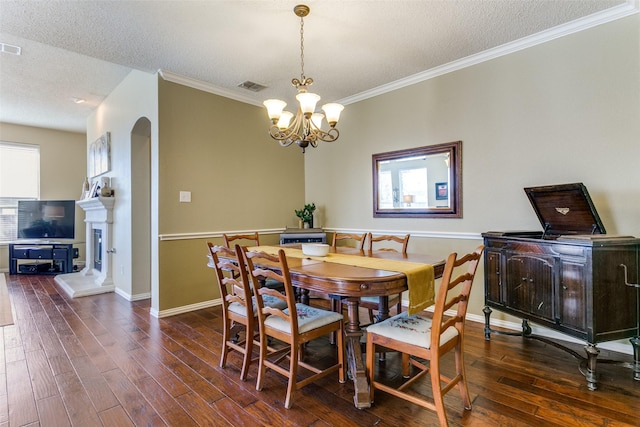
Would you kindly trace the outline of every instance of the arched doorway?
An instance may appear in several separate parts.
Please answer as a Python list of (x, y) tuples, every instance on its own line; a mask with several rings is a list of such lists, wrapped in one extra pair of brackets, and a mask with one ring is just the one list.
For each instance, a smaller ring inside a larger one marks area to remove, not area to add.
[(141, 117), (136, 123), (131, 132), (131, 168), (130, 173), (131, 181), (131, 264), (132, 284), (131, 295), (151, 297), (152, 282), (151, 275), (151, 122), (145, 117)]

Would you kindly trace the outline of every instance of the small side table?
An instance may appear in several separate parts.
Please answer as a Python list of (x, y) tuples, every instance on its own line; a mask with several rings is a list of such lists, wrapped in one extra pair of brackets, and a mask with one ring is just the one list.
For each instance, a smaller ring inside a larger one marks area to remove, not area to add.
[(280, 234), (280, 244), (303, 243), (326, 243), (326, 233), (320, 228), (299, 229), (295, 228), (287, 228), (284, 232)]

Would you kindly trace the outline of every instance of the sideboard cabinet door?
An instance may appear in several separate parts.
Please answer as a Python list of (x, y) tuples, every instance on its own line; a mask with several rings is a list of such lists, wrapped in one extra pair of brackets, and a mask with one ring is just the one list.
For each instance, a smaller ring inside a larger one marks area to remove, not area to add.
[(559, 310), (559, 320), (562, 325), (583, 333), (586, 333), (586, 315), (587, 309), (586, 290), (588, 266), (584, 263), (561, 260), (560, 271)]
[(543, 255), (509, 252), (506, 259), (507, 276), (506, 281), (507, 305), (513, 309), (550, 321), (554, 321), (553, 298), (554, 300), (553, 283), (554, 259)]
[(493, 250), (490, 249), (485, 251), (485, 299), (487, 301), (499, 304), (503, 304), (502, 285), (501, 263), (502, 257), (501, 251)]

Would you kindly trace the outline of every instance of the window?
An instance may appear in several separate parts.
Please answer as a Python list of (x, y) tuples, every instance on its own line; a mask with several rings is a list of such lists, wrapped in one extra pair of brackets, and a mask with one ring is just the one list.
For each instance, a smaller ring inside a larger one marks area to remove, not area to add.
[(39, 146), (27, 144), (0, 142), (0, 243), (7, 243), (17, 238), (17, 209), (19, 200), (33, 200), (39, 198), (40, 167), (40, 153)]
[(410, 208), (415, 208), (419, 207), (424, 208), (428, 208), (428, 175), (426, 166), (421, 168), (407, 169), (399, 170), (400, 178), (402, 201), (405, 207)]

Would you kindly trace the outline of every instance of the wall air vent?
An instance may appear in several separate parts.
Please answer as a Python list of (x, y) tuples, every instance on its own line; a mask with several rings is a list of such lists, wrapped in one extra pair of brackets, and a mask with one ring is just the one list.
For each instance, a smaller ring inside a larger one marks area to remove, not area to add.
[(0, 52), (3, 53), (7, 53), (19, 56), (20, 54), (21, 56), (21, 47), (8, 44), (4, 43), (0, 43)]
[(238, 87), (243, 88), (249, 90), (253, 92), (257, 92), (261, 91), (267, 87), (254, 82), (248, 81), (246, 81), (239, 84)]

